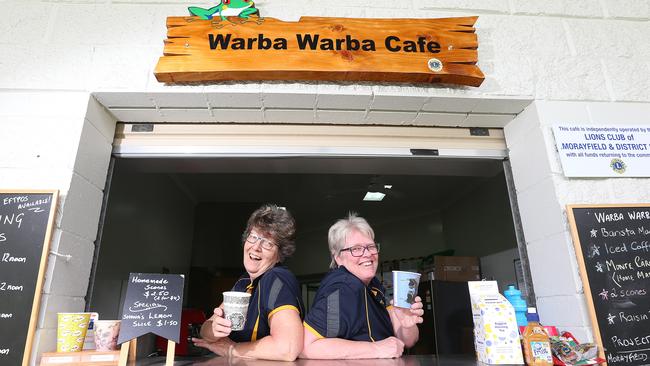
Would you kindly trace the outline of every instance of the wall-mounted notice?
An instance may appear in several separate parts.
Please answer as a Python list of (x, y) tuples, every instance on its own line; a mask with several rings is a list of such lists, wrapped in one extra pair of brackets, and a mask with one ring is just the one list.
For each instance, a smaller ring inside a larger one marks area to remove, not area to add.
[(28, 365), (33, 336), (37, 322), (43, 278), (49, 250), (49, 245), (58, 195), (58, 191), (0, 191), (0, 331), (0, 365), (7, 366)]
[(553, 127), (556, 144), (565, 176), (570, 177), (650, 177), (650, 126), (640, 126), (636, 125), (609, 127), (605, 126), (585, 125), (561, 124)]
[(604, 350), (603, 356), (609, 365), (650, 365), (650, 203), (641, 205), (571, 205), (566, 207), (571, 226), (572, 234), (596, 340)]
[(180, 325), (184, 283), (184, 276), (177, 274), (162, 274), (130, 273), (127, 291), (122, 314), (120, 332), (117, 343), (121, 344), (145, 334), (152, 333), (179, 344), (180, 332)]

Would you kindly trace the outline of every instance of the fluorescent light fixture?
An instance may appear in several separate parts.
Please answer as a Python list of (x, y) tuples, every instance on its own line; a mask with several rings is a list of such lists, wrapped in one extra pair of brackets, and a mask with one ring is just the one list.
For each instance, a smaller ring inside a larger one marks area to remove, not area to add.
[(392, 189), (393, 186), (391, 185), (384, 185), (384, 188), (387, 189)]
[(385, 196), (385, 194), (380, 192), (367, 192), (364, 198), (363, 197), (363, 201), (382, 201)]

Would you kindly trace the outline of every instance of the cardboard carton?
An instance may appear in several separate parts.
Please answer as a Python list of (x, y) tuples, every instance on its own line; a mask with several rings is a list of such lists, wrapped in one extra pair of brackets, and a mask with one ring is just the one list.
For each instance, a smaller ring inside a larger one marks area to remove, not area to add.
[(468, 284), (471, 302), (474, 325), (474, 340), (477, 358), (481, 362), (489, 364), (523, 364), (523, 358), (514, 309), (510, 303), (498, 291), (497, 281), (470, 281)]
[(466, 256), (433, 256), (433, 262), (429, 261), (425, 265), (423, 261), (422, 273), (430, 280), (453, 281), (458, 281), (462, 282), (467, 281), (475, 281), (480, 280), (480, 264), (478, 257)]

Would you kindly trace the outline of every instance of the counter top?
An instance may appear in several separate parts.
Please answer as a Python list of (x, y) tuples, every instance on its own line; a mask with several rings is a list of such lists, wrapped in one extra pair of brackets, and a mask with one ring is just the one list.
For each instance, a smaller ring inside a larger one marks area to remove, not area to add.
[[(177, 357), (174, 363), (175, 366), (282, 366), (426, 366), (474, 366), (481, 365), (473, 356), (461, 355), (446, 355), (442, 356), (430, 355), (411, 355), (393, 359), (375, 359), (353, 360), (315, 360), (299, 359), (293, 362), (236, 359), (229, 360), (223, 357), (180, 358)], [(164, 365), (165, 361), (164, 357), (153, 358), (138, 360), (137, 366), (153, 366)]]

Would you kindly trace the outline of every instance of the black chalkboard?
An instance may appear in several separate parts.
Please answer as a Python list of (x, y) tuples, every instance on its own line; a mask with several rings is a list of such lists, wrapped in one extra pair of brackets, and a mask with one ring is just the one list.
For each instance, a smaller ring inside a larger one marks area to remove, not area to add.
[(162, 274), (130, 273), (125, 300), (123, 307), (120, 331), (117, 343), (121, 344), (135, 338), (148, 333), (152, 333), (179, 344), (180, 334), (180, 324), (183, 298), (184, 276), (177, 274)]
[(17, 191), (0, 191), (0, 330), (0, 365), (6, 366), (25, 365), (29, 362), (32, 342), (37, 320), (42, 286), (58, 193), (57, 191)]
[(576, 205), (567, 207), (586, 295), (589, 303), (595, 337), (604, 349), (604, 356), (609, 365), (650, 365), (650, 204), (642, 205), (616, 205), (596, 206)]

